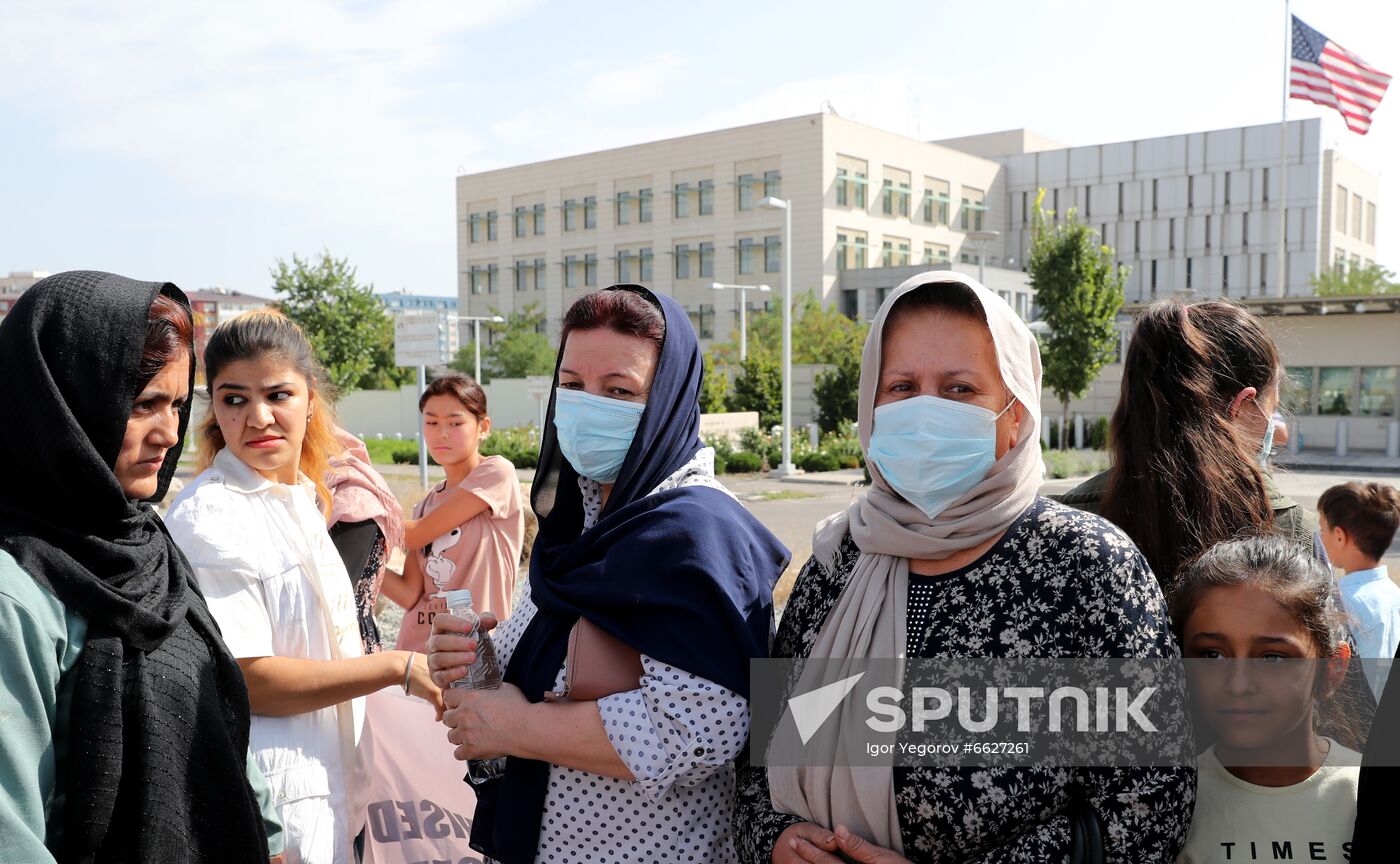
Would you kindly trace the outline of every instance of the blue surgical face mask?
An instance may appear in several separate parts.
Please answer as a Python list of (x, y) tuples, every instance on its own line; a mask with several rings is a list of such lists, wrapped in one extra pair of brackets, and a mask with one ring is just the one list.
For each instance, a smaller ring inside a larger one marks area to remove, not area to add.
[(996, 461), (996, 422), (1014, 403), (1014, 399), (999, 414), (975, 405), (930, 396), (919, 396), (880, 406), (874, 410), (874, 426), (867, 455), (894, 489), (932, 519), (981, 481)]
[(591, 395), (579, 390), (556, 388), (554, 423), (561, 451), (572, 467), (582, 476), (600, 483), (612, 483), (617, 479), (638, 427), (646, 405)]

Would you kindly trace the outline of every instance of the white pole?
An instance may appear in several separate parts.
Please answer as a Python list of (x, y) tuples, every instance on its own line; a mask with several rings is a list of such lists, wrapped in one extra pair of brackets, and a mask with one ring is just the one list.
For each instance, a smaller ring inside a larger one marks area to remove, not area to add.
[[(418, 437), (419, 441), (419, 449), (420, 485), (423, 490), (428, 490), (428, 464), (426, 438), (423, 434), (421, 420)], [(418, 388), (420, 396), (427, 389), (426, 366), (420, 365), (418, 369)]]
[(1277, 296), (1287, 295), (1287, 237), (1286, 233), (1287, 195), (1287, 151), (1288, 147), (1287, 124), (1287, 109), (1289, 100), (1292, 38), (1292, 19), (1289, 7), (1289, 0), (1284, 1), (1284, 66), (1282, 104), (1282, 117), (1280, 127), (1280, 176), (1279, 207), (1280, 211), (1278, 255), (1279, 259)]
[(745, 297), (745, 291), (743, 287), (738, 287), (739, 305), (740, 350), (741, 363), (746, 362), (747, 352), (747, 343)]
[(473, 319), (475, 362), (475, 380), (479, 385), (481, 380), (481, 357), (480, 334), (480, 319)]
[(784, 302), (782, 343), (783, 353), (782, 398), (782, 420), (783, 430), (781, 475), (787, 476), (795, 473), (791, 458), (792, 419), (791, 415), (792, 389), (792, 320), (792, 286), (791, 249), (793, 241), (791, 227), (791, 200), (784, 206), (783, 265)]

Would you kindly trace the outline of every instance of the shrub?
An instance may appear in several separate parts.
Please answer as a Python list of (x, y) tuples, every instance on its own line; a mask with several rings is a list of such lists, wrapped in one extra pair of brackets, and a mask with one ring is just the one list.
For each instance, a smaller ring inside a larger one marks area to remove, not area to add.
[(781, 459), (781, 443), (772, 438), (760, 429), (749, 427), (740, 432), (740, 441), (742, 450), (756, 454), (771, 467), (777, 465)]
[(733, 452), (727, 459), (727, 468), (729, 473), (750, 473), (760, 471), (763, 465), (763, 457), (753, 452), (740, 450)]
[(1096, 474), (1109, 468), (1110, 458), (1106, 452), (1099, 450), (1072, 450), (1070, 451), (1051, 451), (1044, 454), (1049, 478), (1058, 479)]
[(735, 452), (728, 435), (711, 435), (702, 440), (705, 445), (714, 449), (716, 460), (722, 459), (726, 460)]
[(829, 434), (822, 439), (820, 450), (836, 459), (839, 467), (852, 469), (863, 467), (865, 461), (856, 432), (855, 423), (843, 423), (839, 432)]
[(740, 366), (740, 371), (733, 383), (733, 388), (727, 404), (732, 411), (755, 411), (759, 413), (760, 426), (768, 428), (780, 422), (781, 410), (781, 370), (777, 360), (763, 352), (752, 353)]
[(480, 450), (483, 456), (494, 455), (501, 455), (511, 462), (517, 468), (536, 468), (538, 463), (538, 449), (537, 436), (531, 427), (517, 427), (502, 429), (493, 429), (481, 443)]
[(1088, 445), (1091, 449), (1102, 450), (1108, 449), (1109, 443), (1109, 420), (1106, 416), (1094, 419), (1088, 430)]
[(714, 461), (714, 472), (716, 476), (729, 473), (728, 461), (717, 453), (715, 454)]
[(855, 419), (857, 415), (860, 372), (860, 348), (856, 346), (839, 360), (835, 368), (818, 374), (814, 380), (813, 396), (817, 409), (819, 426), (823, 432), (832, 432), (846, 422)]
[(841, 467), (835, 456), (819, 451), (804, 455), (798, 462), (798, 467), (804, 471), (813, 472), (824, 472), (837, 470)]

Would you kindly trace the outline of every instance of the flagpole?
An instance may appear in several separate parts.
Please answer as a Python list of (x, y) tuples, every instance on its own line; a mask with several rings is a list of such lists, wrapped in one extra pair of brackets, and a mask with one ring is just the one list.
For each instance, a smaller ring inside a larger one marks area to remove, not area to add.
[(1277, 295), (1281, 297), (1286, 295), (1288, 266), (1286, 245), (1287, 241), (1287, 172), (1288, 168), (1287, 155), (1288, 146), (1287, 123), (1287, 109), (1289, 100), (1292, 39), (1292, 18), (1289, 7), (1289, 0), (1284, 0), (1284, 62), (1282, 104), (1282, 114), (1280, 126), (1280, 181), (1279, 204), (1280, 209), (1278, 258), (1279, 262), (1279, 275)]

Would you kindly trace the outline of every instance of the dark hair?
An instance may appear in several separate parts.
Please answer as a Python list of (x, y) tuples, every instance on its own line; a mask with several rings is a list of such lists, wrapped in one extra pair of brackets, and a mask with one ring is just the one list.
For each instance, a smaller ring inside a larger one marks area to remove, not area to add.
[(437, 377), (430, 382), (421, 395), (417, 405), (421, 414), (429, 398), (441, 395), (451, 396), (457, 400), (479, 421), (487, 417), (487, 401), (483, 388), (472, 378), (462, 373), (453, 372)]
[[(309, 341), (299, 326), (276, 308), (251, 310), (219, 325), (210, 337), (204, 353), (205, 376), (210, 394), (220, 373), (229, 363), (271, 357), (287, 361), (306, 381), (311, 399), (311, 414), (301, 448), (299, 470), (314, 482), (324, 512), (330, 512), (331, 497), (325, 478), (330, 459), (344, 450), (336, 434), (334, 407), (334, 389), (316, 357)], [(213, 463), (214, 458), (226, 443), (211, 404), (210, 410), (200, 426), (197, 470), (202, 471)]]
[(159, 293), (149, 309), (144, 347), (138, 367), (137, 392), (142, 391), (165, 366), (185, 356), (194, 361), (194, 333), (192, 319), (188, 308), (164, 293)]
[(585, 295), (573, 303), (563, 319), (561, 331), (561, 347), (571, 332), (601, 329), (608, 329), (621, 334), (650, 340), (660, 351), (664, 342), (666, 326), (664, 317), (660, 309), (641, 294), (624, 288), (608, 288)]
[(908, 316), (924, 312), (935, 311), (972, 318), (985, 324), (986, 314), (975, 292), (967, 286), (958, 282), (931, 282), (909, 291), (898, 298), (888, 312), (885, 321), (886, 332), (897, 321)]
[(1376, 559), (1383, 557), (1394, 538), (1400, 522), (1400, 491), (1387, 484), (1376, 482), (1357, 482), (1353, 481), (1330, 487), (1319, 498), (1318, 509), (1330, 526), (1343, 528), (1361, 552), (1371, 558)]
[[(1184, 627), (1207, 590), (1246, 585), (1266, 591), (1308, 634), (1320, 658), (1336, 657), (1348, 638), (1348, 620), (1333, 575), (1310, 551), (1287, 539), (1271, 535), (1240, 537), (1215, 544), (1181, 569), (1170, 602), (1170, 618), (1178, 643), (1184, 638)], [(1335, 738), (1348, 747), (1360, 747), (1363, 735), (1356, 705), (1345, 687), (1340, 687), (1332, 696), (1328, 710), (1315, 712), (1317, 731)]]
[(1252, 316), (1233, 303), (1211, 300), (1187, 306), (1176, 299), (1155, 302), (1139, 315), (1125, 360), (1120, 398), (1110, 422), (1113, 460), (1099, 513), (1125, 531), (1139, 546), (1159, 581), (1169, 593), (1180, 565), (1211, 546), (1244, 532), (1268, 533), (1274, 519), (1262, 469), (1256, 458), (1260, 442), (1248, 440), (1228, 414), (1232, 399), (1245, 386), (1264, 392), (1279, 380), (1280, 358), (1272, 339)]

